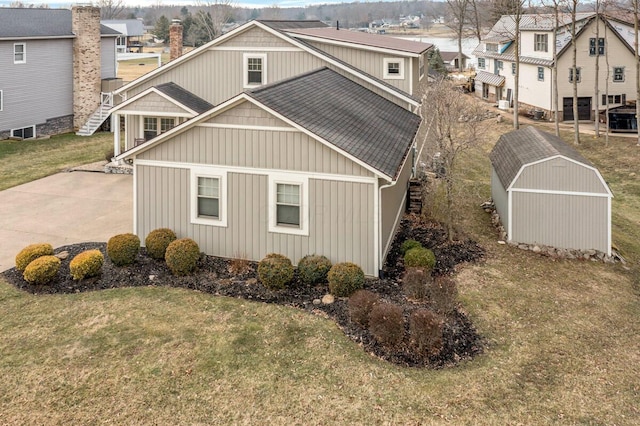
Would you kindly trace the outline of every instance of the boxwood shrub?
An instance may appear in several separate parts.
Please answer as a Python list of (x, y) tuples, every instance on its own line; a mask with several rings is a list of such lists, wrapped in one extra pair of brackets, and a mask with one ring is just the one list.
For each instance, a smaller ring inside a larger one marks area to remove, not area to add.
[(406, 252), (414, 248), (418, 248), (423, 246), (422, 245), (421, 243), (413, 239), (408, 239), (403, 242), (401, 246), (401, 252), (403, 256), (407, 253)]
[(334, 264), (328, 273), (328, 280), (330, 293), (338, 297), (347, 297), (357, 290), (363, 288), (365, 276), (361, 268), (356, 264), (348, 262)]
[(56, 276), (59, 270), (61, 262), (58, 258), (52, 255), (47, 255), (36, 258), (28, 264), (23, 273), (23, 277), (28, 283), (41, 285), (50, 283)]
[(164, 259), (167, 248), (169, 244), (177, 239), (175, 232), (167, 228), (159, 228), (150, 232), (145, 239), (145, 245), (147, 253), (149, 256), (155, 259)]
[(165, 258), (167, 265), (175, 276), (182, 276), (191, 274), (195, 269), (200, 256), (200, 252), (198, 244), (193, 240), (189, 238), (182, 238), (171, 242), (166, 249)]
[(123, 266), (133, 264), (136, 260), (140, 247), (140, 241), (139, 237), (131, 233), (122, 234), (116, 235), (110, 238), (107, 244), (107, 255), (116, 266)]
[(51, 244), (47, 243), (38, 243), (29, 245), (24, 248), (17, 254), (15, 259), (16, 269), (20, 271), (24, 271), (27, 266), (34, 260), (42, 256), (53, 255), (53, 248)]
[(312, 254), (305, 256), (298, 262), (298, 272), (300, 279), (304, 284), (311, 285), (326, 282), (328, 271), (331, 269), (332, 265), (331, 261), (325, 256)]
[(290, 259), (283, 255), (274, 253), (271, 253), (259, 262), (257, 271), (259, 279), (264, 286), (269, 289), (274, 290), (284, 289), (292, 280), (294, 276), (294, 268)]
[(97, 276), (100, 272), (104, 262), (104, 256), (99, 250), (96, 249), (92, 250), (87, 250), (80, 253), (73, 258), (69, 264), (71, 276), (75, 280), (80, 280), (89, 277)]
[(407, 251), (404, 257), (405, 263), (405, 267), (425, 268), (431, 271), (435, 265), (436, 261), (435, 257), (432, 251), (426, 248), (421, 247), (417, 247), (411, 249)]

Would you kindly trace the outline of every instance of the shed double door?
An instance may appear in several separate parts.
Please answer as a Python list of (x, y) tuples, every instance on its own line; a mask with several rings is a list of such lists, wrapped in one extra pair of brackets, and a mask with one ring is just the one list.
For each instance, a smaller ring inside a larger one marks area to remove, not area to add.
[[(591, 120), (591, 111), (592, 97), (577, 97), (578, 111), (578, 120)], [(563, 100), (563, 121), (569, 121), (574, 119), (573, 112), (573, 97), (564, 97)]]

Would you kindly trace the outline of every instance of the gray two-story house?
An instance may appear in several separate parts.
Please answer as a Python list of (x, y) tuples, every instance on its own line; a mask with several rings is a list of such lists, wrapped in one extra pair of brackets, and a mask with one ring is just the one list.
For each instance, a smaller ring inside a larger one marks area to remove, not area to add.
[(25, 139), (73, 131), (79, 128), (100, 105), (102, 80), (116, 78), (116, 39), (119, 33), (100, 24), (100, 8), (87, 6), (63, 9), (0, 8), (0, 140), (12, 137)]

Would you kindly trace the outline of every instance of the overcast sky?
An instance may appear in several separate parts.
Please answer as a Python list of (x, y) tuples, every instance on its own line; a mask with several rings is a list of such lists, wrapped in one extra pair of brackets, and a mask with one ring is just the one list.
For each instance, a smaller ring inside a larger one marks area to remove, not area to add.
[[(276, 5), (279, 7), (297, 7), (315, 4), (348, 3), (354, 2), (352, 0), (240, 0), (231, 2), (239, 7), (256, 8), (266, 7)], [(195, 4), (195, 0), (124, 0), (128, 6), (148, 6), (158, 4), (165, 6), (178, 5), (191, 5)], [(52, 8), (70, 8), (72, 3), (70, 2), (49, 1), (45, 0), (40, 1), (36, 0), (20, 0), (25, 4), (31, 4), (38, 5), (43, 3), (48, 5)], [(0, 0), (0, 6), (8, 7), (14, 0)], [(366, 3), (366, 0), (360, 3)], [(392, 1), (390, 0), (381, 0), (384, 1)]]

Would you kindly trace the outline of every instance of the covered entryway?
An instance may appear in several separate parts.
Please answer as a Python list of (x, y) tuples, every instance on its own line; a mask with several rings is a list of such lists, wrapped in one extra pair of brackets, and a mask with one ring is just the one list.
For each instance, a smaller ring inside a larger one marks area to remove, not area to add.
[[(578, 97), (577, 101), (578, 103), (578, 120), (591, 120), (592, 101), (592, 97)], [(570, 121), (574, 119), (573, 112), (573, 97), (564, 97), (563, 100), (563, 121)]]

